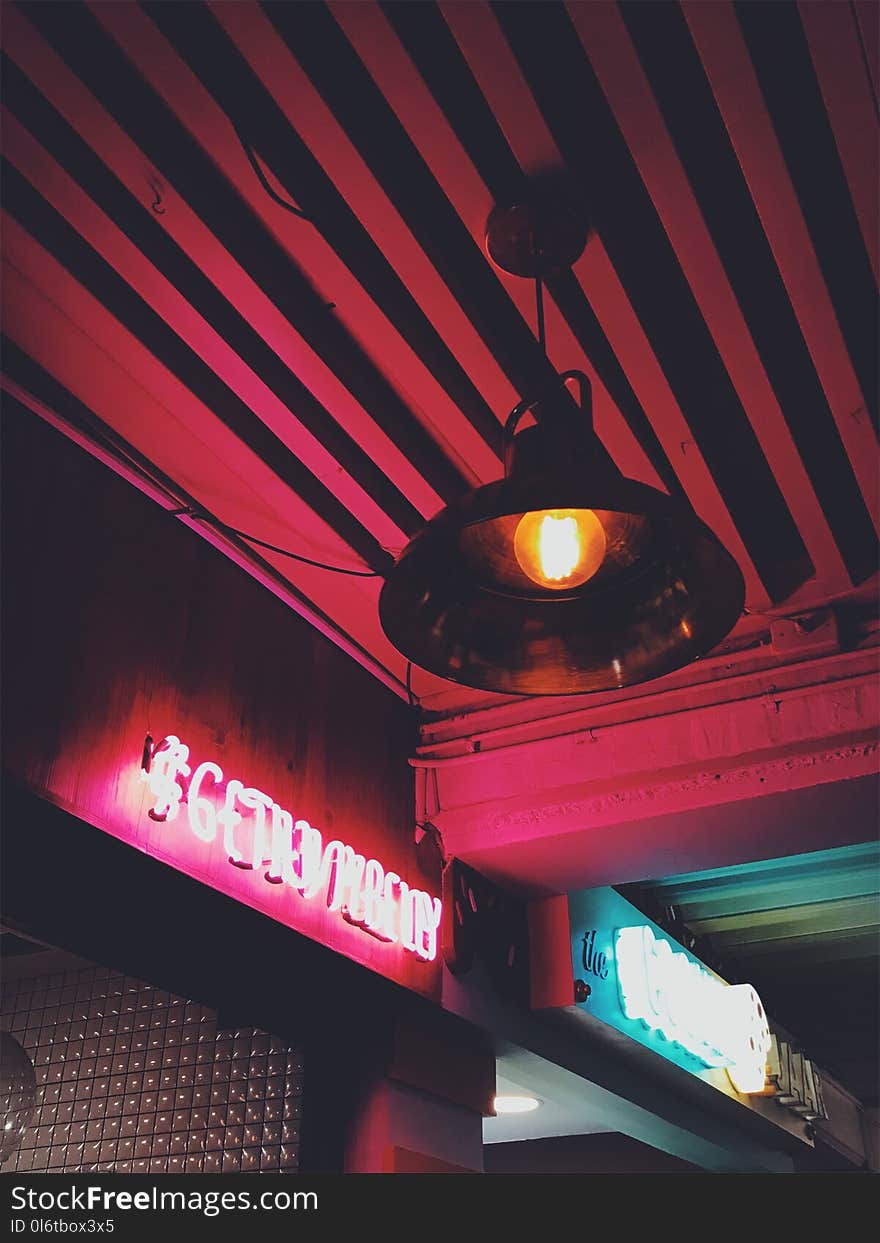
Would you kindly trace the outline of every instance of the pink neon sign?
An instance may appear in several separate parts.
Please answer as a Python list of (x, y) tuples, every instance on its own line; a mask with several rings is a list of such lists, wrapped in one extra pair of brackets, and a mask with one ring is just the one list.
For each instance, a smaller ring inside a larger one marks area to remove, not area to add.
[(439, 899), (409, 885), (397, 874), (338, 839), (324, 843), (321, 832), (304, 819), (296, 819), (265, 793), (234, 778), (225, 779), (221, 766), (209, 760), (191, 768), (189, 748), (176, 735), (169, 735), (145, 753), (142, 775), (156, 801), (147, 814), (158, 822), (174, 821), (185, 803), (190, 829), (197, 839), (210, 844), (220, 836), (230, 865), (243, 869), (262, 870), (265, 882), (288, 885), (309, 901), (324, 892), (328, 909), (382, 941), (396, 943), (426, 962), (435, 960), (442, 907)]

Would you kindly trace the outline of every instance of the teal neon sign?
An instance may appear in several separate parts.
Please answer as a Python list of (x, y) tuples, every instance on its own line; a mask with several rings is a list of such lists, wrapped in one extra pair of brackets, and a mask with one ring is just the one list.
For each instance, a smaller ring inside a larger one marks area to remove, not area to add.
[(589, 996), (579, 1004), (589, 1013), (697, 1075), (706, 1069), (725, 1068), (734, 1088), (743, 1095), (764, 1090), (770, 1039), (769, 1026), (759, 997), (752, 985), (729, 985), (611, 889), (598, 889), (569, 895), (573, 967), (589, 986)]

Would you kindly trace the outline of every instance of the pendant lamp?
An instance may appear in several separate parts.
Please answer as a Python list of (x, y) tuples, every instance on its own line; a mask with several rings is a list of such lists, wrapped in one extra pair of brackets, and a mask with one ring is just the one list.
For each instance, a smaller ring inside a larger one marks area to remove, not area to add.
[[(386, 579), (379, 600), (380, 621), (389, 640), (414, 664), (439, 676), (475, 688), (514, 694), (555, 695), (602, 691), (638, 684), (686, 665), (715, 647), (737, 623), (744, 606), (744, 582), (737, 563), (687, 503), (621, 475), (593, 430), (589, 381), (581, 372), (569, 371), (539, 397), (521, 401), (505, 422), (504, 478), (476, 489), (442, 510), (407, 545)], [(506, 271), (536, 277), (539, 335), (543, 345), (542, 277), (577, 258), (586, 240), (570, 211), (558, 211), (549, 223), (547, 209), (532, 206), (496, 209), (488, 221), (487, 247), (491, 258)], [(579, 385), (579, 401), (575, 404), (566, 384)], [(534, 425), (519, 427), (531, 415)]]

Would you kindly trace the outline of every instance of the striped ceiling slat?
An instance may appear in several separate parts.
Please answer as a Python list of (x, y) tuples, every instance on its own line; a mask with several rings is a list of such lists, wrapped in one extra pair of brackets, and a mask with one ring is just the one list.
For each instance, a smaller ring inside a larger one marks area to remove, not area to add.
[[(500, 476), (501, 423), (520, 396), (533, 393), (555, 369), (583, 368), (593, 382), (597, 429), (608, 453), (626, 474), (685, 497), (735, 554), (746, 580), (748, 610), (801, 612), (829, 601), (863, 597), (877, 568), (877, 155), (876, 10), (862, 4), (616, 3), (224, 3), (7, 3), (3, 26), (4, 388), (102, 454), (111, 441), (218, 521), (309, 558), (378, 577), (342, 578), (257, 547), (251, 566), (402, 695), (407, 665), (382, 634), (376, 611), (381, 572), (425, 519), (470, 487)], [(594, 232), (577, 266), (547, 283), (548, 361), (535, 339), (534, 290), (490, 265), (482, 241), (491, 205), (519, 197), (536, 174), (563, 173), (586, 202)], [(302, 220), (265, 193), (239, 138), (244, 134), (275, 192), (307, 216)], [(415, 670), (414, 691), (426, 700), (447, 685)], [(226, 548), (245, 561), (249, 544)]]

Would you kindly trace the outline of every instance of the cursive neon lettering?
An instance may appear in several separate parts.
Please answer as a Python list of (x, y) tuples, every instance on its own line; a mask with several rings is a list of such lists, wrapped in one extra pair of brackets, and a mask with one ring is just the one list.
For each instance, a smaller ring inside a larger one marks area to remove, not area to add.
[(206, 844), (216, 841), (218, 826), (222, 829), (222, 845), (230, 864), (246, 870), (261, 871), (266, 883), (287, 885), (308, 901), (324, 891), (328, 909), (382, 942), (395, 943), (424, 961), (436, 960), (442, 909), (441, 900), (409, 885), (374, 858), (368, 858), (338, 838), (324, 844), (322, 834), (305, 819), (296, 819), (266, 793), (235, 778), (225, 779), (222, 768), (211, 760), (200, 763), (191, 774), (188, 748), (176, 735), (169, 735), (151, 749), (142, 776), (155, 800), (148, 813), (153, 820), (174, 822), (184, 801), (190, 828), (195, 837)]
[(292, 868), (293, 858), (293, 821), (290, 813), (273, 802), (271, 806), (271, 824), (268, 868), (264, 875), (266, 880), (274, 884), (288, 883), (294, 885), (295, 879)]
[(369, 859), (366, 863), (364, 871), (363, 886), (361, 897), (362, 909), (358, 922), (369, 931), (378, 926), (381, 916), (380, 908), (383, 900), (385, 875), (381, 864), (376, 859)]
[(725, 1067), (736, 1090), (744, 1094), (763, 1091), (766, 1077), (766, 1061), (770, 1046), (769, 1026), (758, 994), (751, 985), (729, 985), (682, 952), (675, 952), (668, 940), (657, 938), (647, 925), (618, 929), (615, 940), (615, 955), (621, 1006), (626, 1017), (639, 1021), (662, 1038), (674, 1042), (708, 1067)]
[(366, 925), (369, 931), (379, 939), (395, 943), (399, 938), (399, 930), (394, 920), (396, 898), (401, 882), (400, 877), (394, 872), (386, 872), (384, 880), (382, 894), (382, 900), (377, 913), (377, 922), (373, 925)]
[(186, 793), (186, 780), (190, 775), (190, 768), (188, 764), (189, 748), (173, 735), (168, 735), (151, 752), (149, 769), (142, 769), (143, 779), (147, 781), (151, 792), (156, 798), (156, 803), (148, 813), (152, 819), (161, 822), (174, 820), (179, 812), (180, 804)]
[(417, 952), (417, 944), (415, 938), (415, 894), (405, 882), (400, 881), (398, 886), (399, 898), (400, 941), (404, 948), (412, 952)]
[(414, 902), (415, 920), (415, 952), (421, 957), (430, 960), (436, 956), (438, 931), (442, 909), (440, 900), (416, 889)]
[(202, 784), (207, 776), (211, 776), (215, 784), (219, 785), (223, 780), (223, 772), (219, 766), (211, 762), (204, 762), (196, 768), (190, 785), (188, 797), (188, 817), (191, 829), (197, 837), (206, 842), (213, 841), (216, 835), (217, 817), (216, 810), (212, 802), (202, 795)]
[(237, 866), (243, 865), (244, 857), (238, 848), (235, 841), (235, 828), (241, 823), (242, 815), (236, 808), (236, 801), (242, 796), (244, 789), (243, 784), (239, 780), (232, 779), (227, 782), (224, 806), (217, 814), (217, 822), (223, 827), (223, 846), (230, 862)]
[(240, 866), (256, 869), (260, 868), (264, 862), (270, 862), (270, 845), (267, 839), (266, 812), (272, 805), (272, 800), (257, 789), (250, 787), (240, 790), (239, 801), (244, 807), (253, 813), (254, 820), (252, 834), (250, 863), (243, 861)]
[(294, 886), (305, 892), (303, 896), (310, 897), (319, 891), (322, 871), (322, 838), (320, 832), (312, 827), (307, 820), (296, 820), (294, 827), (296, 852), (300, 864), (299, 883)]

